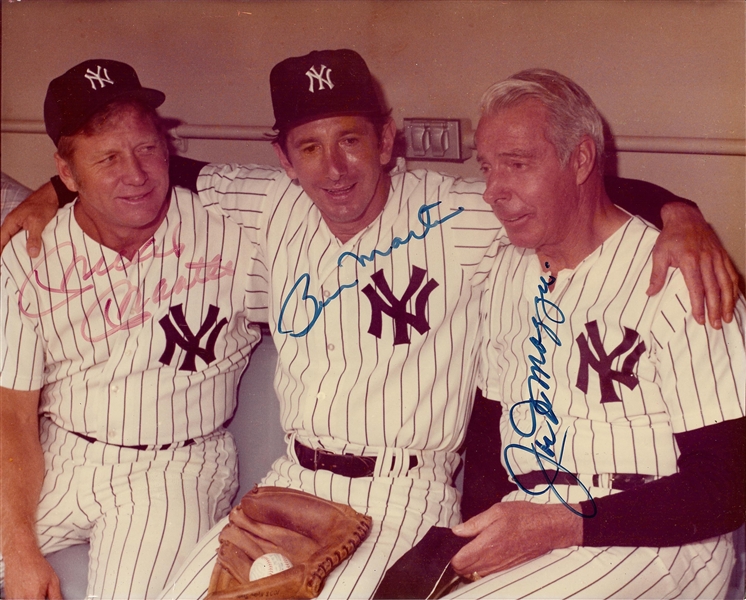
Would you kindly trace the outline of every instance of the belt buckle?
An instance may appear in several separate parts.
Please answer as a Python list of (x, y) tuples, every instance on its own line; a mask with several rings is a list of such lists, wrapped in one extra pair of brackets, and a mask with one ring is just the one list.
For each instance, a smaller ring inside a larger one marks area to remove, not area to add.
[(323, 449), (314, 448), (313, 450), (314, 454), (313, 457), (314, 471), (318, 471), (320, 469), (319, 462), (319, 455), (333, 456), (336, 454), (327, 450)]

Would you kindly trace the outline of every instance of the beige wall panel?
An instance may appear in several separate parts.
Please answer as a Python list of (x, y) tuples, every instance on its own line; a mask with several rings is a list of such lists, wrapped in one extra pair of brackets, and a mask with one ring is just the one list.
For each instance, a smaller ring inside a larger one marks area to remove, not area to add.
[[(350, 47), (360, 51), (380, 81), (400, 127), (403, 118), (420, 116), (469, 118), (476, 124), (478, 99), (489, 84), (520, 69), (535, 66), (552, 67), (574, 78), (591, 93), (616, 135), (746, 138), (744, 76), (744, 2), (592, 1), (537, 2), (384, 0), (223, 2), (149, 1), (73, 2), (28, 0), (2, 3), (2, 119), (40, 119), (47, 82), (77, 62), (94, 57), (116, 58), (135, 65), (145, 85), (155, 86), (168, 94), (162, 112), (191, 124), (271, 125), (273, 121), (267, 81), (273, 63), (318, 48)], [(746, 270), (744, 158), (621, 153), (618, 163), (619, 175), (648, 179), (697, 201), (722, 237), (742, 273)], [(36, 186), (53, 173), (52, 145), (43, 135), (2, 134), (2, 169), (26, 184)], [(277, 162), (266, 143), (189, 140), (187, 155), (216, 161)], [(435, 163), (425, 165), (444, 171), (477, 175), (474, 159), (462, 165)]]

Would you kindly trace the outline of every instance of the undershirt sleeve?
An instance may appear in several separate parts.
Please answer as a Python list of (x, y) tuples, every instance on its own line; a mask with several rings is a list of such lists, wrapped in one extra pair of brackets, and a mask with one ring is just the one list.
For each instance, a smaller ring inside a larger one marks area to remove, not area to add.
[(201, 169), (209, 163), (195, 160), (180, 156), (171, 155), (169, 165), (169, 171), (170, 181), (172, 185), (185, 188), (197, 194), (197, 182)]
[[(746, 510), (746, 418), (740, 418), (673, 435), (681, 451), (677, 463), (679, 472), (631, 490), (595, 499), (596, 515), (583, 521), (583, 546), (641, 546), (653, 547), (676, 546), (699, 541), (737, 529), (744, 521)], [(498, 423), (502, 410), (500, 402), (484, 398), (478, 389), (474, 407), (467, 433), (462, 504), (462, 516), (466, 520), (487, 509), (516, 488), (500, 461), (501, 441)], [(580, 504), (585, 514), (592, 514), (594, 508), (589, 500)]]
[(639, 180), (622, 178), (614, 176), (606, 176), (604, 180), (606, 192), (613, 203), (623, 208), (630, 213), (644, 219), (659, 229), (663, 228), (661, 216), (661, 210), (664, 205), (671, 202), (681, 202), (697, 208), (696, 203), (680, 197), (661, 187), (651, 183)]
[[(724, 534), (737, 528), (743, 523), (746, 510), (746, 418), (739, 418), (689, 431), (673, 434), (680, 449), (677, 473), (630, 490), (594, 500), (597, 512), (594, 517), (585, 519), (583, 525), (583, 546), (643, 546), (654, 547), (677, 546)], [(586, 515), (592, 512), (591, 501), (586, 501), (580, 505)]]

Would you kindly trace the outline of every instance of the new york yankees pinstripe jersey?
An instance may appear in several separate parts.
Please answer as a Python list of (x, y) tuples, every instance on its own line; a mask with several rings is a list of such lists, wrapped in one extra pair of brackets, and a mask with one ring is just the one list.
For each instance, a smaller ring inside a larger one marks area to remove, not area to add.
[(393, 173), (389, 199), (380, 217), (344, 245), (333, 236), (309, 197), (281, 171), (268, 168), (227, 165), (203, 168), (199, 181), (200, 196), (207, 205), (217, 205), (247, 228), (262, 250), (261, 257), (270, 273), (270, 325), (279, 355), (275, 386), (280, 399), (282, 426), (304, 442), (339, 453), (372, 454), (384, 447), (455, 451), (462, 442), (473, 390), (479, 320), (478, 306), (484, 280), (502, 230), (481, 197), (484, 185), (423, 171)]
[(672, 434), (742, 417), (745, 411), (746, 353), (743, 346), (746, 311), (742, 297), (738, 302), (734, 320), (720, 331), (699, 325), (692, 319), (688, 293), (680, 271), (670, 273), (664, 291), (653, 297), (646, 296), (651, 270), (651, 251), (659, 233), (634, 216), (573, 270), (561, 270), (552, 290), (548, 289), (549, 274), (542, 270), (534, 250), (506, 247), (497, 256), (481, 311), (486, 323), (479, 380), (485, 396), (505, 403), (501, 428), (505, 466), (514, 474), (552, 468), (552, 460), (582, 479), (584, 474), (635, 473), (665, 476), (676, 472), (677, 448)]
[(260, 335), (257, 327), (248, 321), (266, 321), (266, 279), (254, 259), (254, 244), (237, 224), (205, 210), (193, 193), (175, 187), (166, 218), (152, 238), (131, 261), (86, 237), (74, 218), (72, 206), (65, 207), (43, 233), (44, 252), (39, 259), (27, 258), (24, 236), (16, 236), (2, 256), (2, 299), (3, 325), (1, 386), (21, 390), (42, 389), (40, 411), (62, 428), (117, 445), (159, 445), (207, 435), (222, 425), (233, 413), (238, 380)]

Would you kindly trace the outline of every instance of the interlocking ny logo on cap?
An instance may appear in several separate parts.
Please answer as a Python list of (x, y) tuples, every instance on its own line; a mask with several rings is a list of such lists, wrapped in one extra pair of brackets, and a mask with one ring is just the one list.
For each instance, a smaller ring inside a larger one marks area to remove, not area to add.
[(314, 80), (318, 80), (318, 91), (323, 90), (325, 83), (329, 89), (335, 87), (330, 78), (331, 69), (322, 64), (318, 73), (313, 65), (306, 73), (310, 82), (309, 91), (314, 94)]
[(93, 72), (89, 67), (85, 74), (85, 78), (89, 80), (91, 84), (93, 89), (97, 90), (95, 82), (98, 81), (102, 89), (106, 83), (113, 84), (114, 82), (109, 78), (108, 73), (106, 68), (103, 69), (103, 77), (101, 74), (102, 67), (99, 64), (97, 67), (97, 71)]

